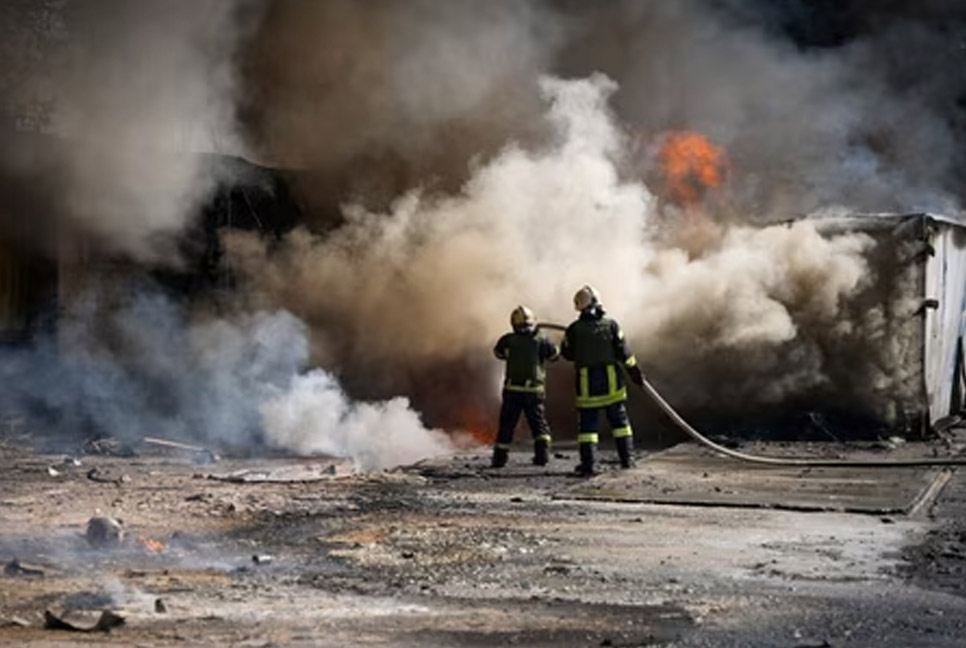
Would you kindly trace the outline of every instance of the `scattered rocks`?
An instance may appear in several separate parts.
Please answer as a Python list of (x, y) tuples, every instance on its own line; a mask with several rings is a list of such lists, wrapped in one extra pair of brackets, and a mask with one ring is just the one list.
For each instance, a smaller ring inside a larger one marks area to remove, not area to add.
[(45, 628), (53, 630), (64, 630), (78, 632), (107, 632), (114, 628), (125, 624), (124, 617), (114, 612), (107, 610), (102, 611), (92, 624), (89, 614), (76, 611), (68, 611), (56, 614), (50, 610), (45, 610), (44, 616), (45, 620)]
[(122, 543), (124, 536), (124, 531), (122, 522), (114, 518), (106, 517), (94, 517), (89, 520), (85, 534), (85, 538), (92, 547), (99, 549), (117, 547)]

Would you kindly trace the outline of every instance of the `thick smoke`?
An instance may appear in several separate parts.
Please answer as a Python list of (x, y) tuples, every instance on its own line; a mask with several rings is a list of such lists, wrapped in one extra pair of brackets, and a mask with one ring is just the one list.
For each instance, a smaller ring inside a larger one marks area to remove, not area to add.
[(263, 22), (244, 55), (245, 89), (241, 113), (257, 155), (270, 164), (302, 170), (297, 187), (312, 219), (325, 222), (347, 198), (379, 209), (409, 188), (428, 182), (450, 189), (459, 188), (471, 158), (495, 154), (509, 138), (527, 137), (539, 123), (540, 105), (534, 82), (538, 75), (552, 66), (552, 53), (561, 36), (558, 21), (541, 2), (522, 0), (467, 1), (403, 0), (302, 2), (298, 0), (269, 2)]
[[(307, 454), (321, 453), (352, 458), (362, 470), (389, 467), (451, 450), (449, 442), (442, 433), (426, 429), (403, 397), (386, 403), (354, 403), (348, 400), (334, 377), (319, 369), (303, 375), (308, 359), (307, 331), (303, 323), (285, 311), (244, 313), (231, 317), (216, 317), (188, 311), (151, 286), (116, 285), (109, 295), (99, 283), (96, 290), (75, 301), (75, 311), (63, 317), (58, 348), (49, 340), (35, 348), (1, 355), (0, 378), (7, 387), (1, 403), (41, 417), (56, 413), (56, 418), (44, 421), (49, 430), (94, 436), (109, 435), (135, 443), (143, 436), (198, 440), (239, 451), (263, 444)], [(129, 292), (136, 296), (126, 305), (109, 302)]]
[[(587, 281), (601, 288), (608, 308), (624, 324), (647, 369), (677, 403), (745, 412), (850, 387), (844, 399), (871, 410), (907, 396), (906, 359), (916, 346), (905, 325), (914, 309), (901, 294), (882, 294), (882, 242), (856, 234), (820, 235), (815, 221), (757, 227), (825, 209), (959, 211), (964, 65), (936, 20), (851, 2), (848, 26), (829, 42), (789, 27), (808, 23), (781, 1), (764, 13), (727, 0), (586, 3), (567, 0), (448, 0), (168, 2), (53, 0), (62, 19), (45, 32), (55, 43), (24, 94), (51, 98), (46, 118), (15, 120), (33, 133), (8, 138), (0, 155), (0, 191), (15, 208), (0, 216), (10, 230), (29, 204), (49, 242), (78, 239), (152, 263), (177, 261), (166, 239), (181, 232), (222, 177), (199, 153), (242, 153), (287, 172), (306, 215), (305, 226), (271, 245), (251, 234), (226, 233), (231, 264), (240, 281), (236, 316), (213, 317), (190, 313), (142, 286), (106, 287), (69, 299), (60, 337), (73, 352), (38, 351), (4, 358), (3, 369), (25, 402), (38, 399), (68, 419), (118, 434), (124, 429), (353, 455), (361, 465), (384, 465), (438, 452), (446, 445), (399, 400), (354, 406), (335, 381), (336, 374), (354, 397), (409, 397), (432, 425), (465, 426), (496, 399), (498, 367), (488, 352), (514, 305), (527, 302), (544, 319), (566, 322), (572, 292)], [(671, 131), (702, 131), (728, 156), (723, 182), (696, 204), (677, 204), (664, 192), (659, 150)], [(920, 44), (900, 62), (893, 53), (905, 41)], [(5, 98), (16, 85), (8, 71), (0, 88)], [(54, 375), (68, 387), (53, 393), (46, 387)]]
[[(40, 97), (46, 97), (50, 107), (46, 120), (15, 136), (5, 137), (0, 168), (20, 193), (34, 194), (31, 199), (44, 205), (38, 216), (50, 221), (59, 217), (60, 223), (47, 231), (73, 232), (90, 238), (94, 245), (153, 261), (178, 262), (159, 240), (179, 232), (220, 179), (203, 153), (238, 153), (243, 150), (234, 125), (236, 88), (234, 54), (253, 14), (243, 2), (179, 0), (163, 3), (123, 0), (48, 3), (43, 14), (55, 17), (59, 39), (33, 55), (37, 59), (29, 82)], [(13, 32), (35, 32), (33, 11), (20, 14), (26, 24), (6, 26)], [(57, 244), (56, 236), (46, 236), (48, 245)]]
[(930, 54), (915, 54), (915, 66), (896, 51), (950, 51), (952, 36), (930, 38), (920, 32), (922, 48), (900, 43), (894, 32), (888, 43), (861, 36), (841, 47), (803, 51), (787, 38), (762, 29), (760, 19), (767, 11), (748, 16), (747, 11), (715, 9), (713, 2), (610, 2), (607, 9), (574, 8), (574, 20), (580, 22), (579, 34), (561, 56), (561, 67), (570, 74), (602, 69), (620, 83), (622, 91), (616, 100), (618, 113), (648, 141), (663, 130), (687, 128), (705, 133), (726, 150), (734, 168), (728, 206), (738, 220), (793, 217), (841, 203), (857, 211), (930, 210), (945, 212), (958, 207), (954, 198), (957, 145), (946, 111), (928, 100), (937, 94), (916, 78), (913, 86), (895, 87), (889, 74), (899, 67), (891, 62), (898, 58), (925, 78), (936, 78)]
[[(572, 316), (569, 306), (572, 291), (587, 281), (598, 287), (641, 351), (676, 396), (693, 405), (740, 403), (744, 407), (776, 402), (828, 384), (828, 362), (815, 340), (803, 340), (802, 327), (831, 329), (843, 326), (843, 301), (868, 281), (869, 268), (863, 256), (873, 242), (863, 235), (820, 236), (810, 221), (757, 229), (737, 227), (721, 231), (712, 246), (698, 259), (661, 242), (666, 225), (656, 200), (642, 183), (620, 179), (617, 162), (623, 158), (627, 142), (606, 105), (616, 84), (600, 75), (584, 80), (542, 79), (540, 88), (549, 105), (548, 122), (556, 136), (550, 145), (530, 150), (511, 145), (476, 171), (459, 194), (439, 197), (416, 192), (400, 199), (389, 213), (375, 214), (358, 207), (347, 209), (345, 224), (322, 238), (298, 231), (271, 257), (250, 235), (229, 238), (234, 263), (246, 270), (263, 304), (283, 304), (311, 324), (323, 342), (319, 360), (349, 373), (379, 374), (397, 389), (426, 368), (458, 362), (462, 358), (486, 359), (493, 340), (504, 330), (506, 315), (518, 301), (527, 302), (545, 319), (567, 322)], [(478, 389), (493, 393), (498, 382), (484, 379)], [(727, 353), (731, 362), (714, 368), (713, 357)], [(441, 399), (448, 388), (443, 383), (436, 394)]]

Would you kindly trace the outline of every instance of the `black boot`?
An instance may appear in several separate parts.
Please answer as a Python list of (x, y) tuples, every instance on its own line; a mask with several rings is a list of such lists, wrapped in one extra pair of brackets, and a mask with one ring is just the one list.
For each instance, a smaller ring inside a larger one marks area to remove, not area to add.
[(491, 463), (491, 467), (496, 468), (502, 468), (507, 464), (508, 458), (508, 448), (495, 447), (494, 449)]
[(628, 436), (615, 439), (615, 443), (620, 461), (621, 467), (625, 469), (630, 468), (634, 466), (633, 449), (633, 442), (632, 437)]
[(536, 466), (546, 466), (549, 458), (549, 442), (545, 439), (537, 439), (534, 443), (534, 451), (533, 464)]
[(596, 444), (592, 443), (579, 443), (579, 451), (581, 463), (576, 468), (577, 475), (589, 477), (599, 474), (595, 466)]

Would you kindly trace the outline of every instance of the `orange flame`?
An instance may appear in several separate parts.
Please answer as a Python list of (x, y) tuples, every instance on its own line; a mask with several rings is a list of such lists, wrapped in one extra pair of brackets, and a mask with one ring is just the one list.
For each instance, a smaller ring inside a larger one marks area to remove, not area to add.
[(461, 408), (459, 412), (459, 422), (460, 428), (471, 436), (474, 443), (481, 445), (489, 445), (495, 442), (496, 434), (494, 428), (496, 421), (491, 419), (481, 408), (472, 405), (468, 405)]
[(666, 181), (666, 195), (669, 200), (680, 205), (692, 205), (700, 201), (708, 190), (719, 187), (724, 182), (725, 168), (725, 158), (722, 150), (701, 134), (693, 131), (679, 131), (668, 134), (658, 154), (658, 159)]
[(163, 542), (142, 536), (138, 536), (137, 540), (142, 546), (149, 551), (155, 553), (163, 550), (167, 547)]

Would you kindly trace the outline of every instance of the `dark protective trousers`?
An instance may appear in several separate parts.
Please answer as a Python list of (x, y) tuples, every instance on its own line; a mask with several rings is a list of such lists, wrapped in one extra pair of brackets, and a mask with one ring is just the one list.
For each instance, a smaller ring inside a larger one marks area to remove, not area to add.
[(624, 400), (601, 408), (578, 408), (579, 428), (578, 439), (581, 461), (578, 471), (586, 475), (596, 474), (594, 468), (596, 449), (599, 439), (599, 418), (600, 410), (604, 410), (608, 420), (622, 468), (630, 468), (633, 464), (633, 450), (632, 431)]
[(598, 444), (599, 438), (599, 411), (604, 410), (612, 431), (612, 435), (618, 439), (632, 436), (632, 432), (624, 400), (601, 408), (578, 408), (578, 442)]
[(521, 413), (525, 416), (535, 442), (549, 443), (551, 439), (551, 432), (545, 416), (545, 400), (543, 394), (528, 392), (518, 392), (504, 389), (499, 421), (499, 428), (496, 447), (507, 449), (512, 442), (515, 429)]

